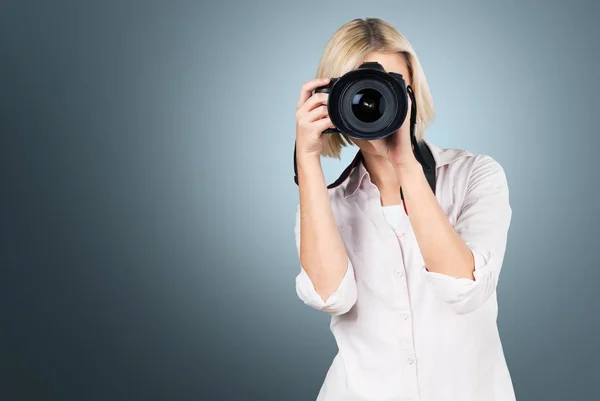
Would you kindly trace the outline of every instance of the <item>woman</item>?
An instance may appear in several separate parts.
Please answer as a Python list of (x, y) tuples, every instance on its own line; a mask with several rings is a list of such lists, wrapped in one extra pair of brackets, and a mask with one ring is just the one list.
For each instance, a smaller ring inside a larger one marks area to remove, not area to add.
[[(296, 142), (297, 177), (300, 195), (295, 228), (296, 241), (301, 267), (296, 280), (297, 294), (304, 303), (331, 316), (331, 329), (339, 349), (326, 376), (317, 401), (390, 400), (455, 401), (506, 401), (516, 399), (498, 332), (496, 288), (504, 256), (511, 215), (507, 183), (503, 168), (493, 158), (458, 149), (442, 149), (423, 139), (424, 130), (434, 117), (434, 108), (425, 76), (415, 52), (405, 37), (385, 21), (371, 18), (351, 21), (340, 28), (328, 42), (315, 79), (303, 85), (297, 107)], [(410, 110), (401, 128), (388, 138), (369, 141), (352, 139), (343, 134), (321, 134), (325, 129), (334, 127), (327, 113), (327, 93), (313, 93), (314, 89), (329, 82), (328, 77), (338, 77), (367, 61), (378, 61), (387, 71), (401, 74), (414, 91), (417, 108), (417, 138), (429, 148), (435, 161), (437, 182), (434, 194), (425, 176), (422, 164), (416, 159), (411, 146), (409, 131)], [(350, 143), (360, 148), (354, 161), (339, 184), (328, 189), (320, 163), (320, 157), (339, 157), (341, 148)]]

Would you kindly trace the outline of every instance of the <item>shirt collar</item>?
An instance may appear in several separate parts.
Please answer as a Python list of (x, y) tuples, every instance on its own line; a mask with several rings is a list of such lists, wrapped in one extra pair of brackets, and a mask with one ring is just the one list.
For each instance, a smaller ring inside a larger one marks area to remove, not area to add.
[[(359, 151), (351, 163), (349, 172), (347, 177), (342, 181), (343, 185), (341, 185), (344, 197), (352, 196), (360, 187), (364, 179), (370, 180), (369, 174), (364, 165), (361, 152)], [(450, 164), (457, 160), (470, 155), (470, 153), (462, 149), (448, 148), (442, 148), (424, 139), (423, 140), (431, 151), (436, 164), (436, 170), (442, 167)]]

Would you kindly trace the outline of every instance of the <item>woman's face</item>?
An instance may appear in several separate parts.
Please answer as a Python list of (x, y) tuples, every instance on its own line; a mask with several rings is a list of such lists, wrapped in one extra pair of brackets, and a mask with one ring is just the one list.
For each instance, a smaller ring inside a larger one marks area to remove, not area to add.
[[(409, 72), (402, 54), (373, 52), (367, 55), (362, 62), (377, 62), (382, 65), (386, 72), (392, 72), (401, 74), (408, 85), (412, 84), (408, 81), (410, 77)], [(378, 155), (378, 154), (370, 140), (362, 140), (350, 138), (353, 143), (364, 153), (368, 153), (374, 155)]]

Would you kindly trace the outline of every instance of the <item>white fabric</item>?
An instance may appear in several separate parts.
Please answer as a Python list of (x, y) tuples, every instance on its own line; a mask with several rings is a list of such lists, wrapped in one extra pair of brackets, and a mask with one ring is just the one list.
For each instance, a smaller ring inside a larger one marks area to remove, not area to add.
[(387, 205), (382, 207), (382, 209), (386, 220), (392, 229), (396, 232), (401, 232), (401, 223), (403, 224), (407, 222), (399, 220), (403, 217), (400, 212), (404, 213), (403, 206), (401, 205)]
[[(511, 214), (506, 177), (499, 163), (487, 155), (476, 155), (460, 149), (442, 149), (428, 142), (437, 163), (437, 198), (448, 219), (472, 251), (475, 258), (475, 281), (450, 277), (427, 270), (410, 224), (403, 208), (381, 208), (380, 194), (362, 163), (355, 167), (348, 178), (339, 186), (329, 190), (332, 208), (349, 257), (347, 272), (337, 291), (325, 301), (320, 297), (302, 266), (296, 278), (296, 293), (305, 304), (331, 315), (330, 329), (336, 340), (338, 350), (317, 397), (317, 401), (510, 401), (515, 399), (512, 382), (504, 356), (496, 321), (498, 308), (496, 290), (503, 260)], [(300, 250), (300, 214), (297, 208), (295, 234), (298, 254)], [(397, 223), (396, 233), (386, 219)]]

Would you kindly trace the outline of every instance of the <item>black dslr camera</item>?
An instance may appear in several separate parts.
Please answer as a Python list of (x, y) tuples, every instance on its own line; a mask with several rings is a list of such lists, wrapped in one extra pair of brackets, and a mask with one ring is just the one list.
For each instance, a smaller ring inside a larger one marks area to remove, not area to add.
[(416, 121), (416, 105), (411, 87), (407, 85), (402, 75), (394, 72), (386, 72), (380, 63), (374, 62), (365, 62), (355, 69), (338, 78), (331, 78), (329, 84), (316, 89), (314, 93), (329, 93), (327, 105), (329, 117), (336, 128), (326, 130), (322, 133), (343, 133), (352, 138), (364, 140), (373, 140), (389, 136), (400, 128), (406, 118), (408, 110), (408, 96), (411, 96), (413, 108), (411, 122), (411, 135), (414, 128), (412, 124)]
[[(331, 78), (329, 84), (316, 89), (315, 93), (329, 93), (327, 104), (329, 116), (333, 124), (337, 128), (324, 130), (323, 133), (342, 133), (354, 139), (367, 140), (373, 140), (388, 137), (399, 129), (405, 121), (408, 111), (408, 99), (410, 95), (411, 102), (410, 138), (414, 153), (416, 158), (423, 167), (426, 178), (434, 194), (436, 190), (436, 162), (430, 149), (424, 141), (418, 141), (415, 134), (416, 126), (417, 106), (413, 90), (406, 82), (401, 74), (386, 71), (378, 62), (365, 62), (356, 69), (350, 71), (338, 78)], [(346, 168), (335, 182), (328, 184), (326, 188), (333, 188), (343, 183), (355, 165), (363, 159), (363, 154), (359, 151), (350, 165)], [(294, 182), (298, 185), (298, 175), (296, 159), (296, 147), (294, 147)], [(402, 189), (401, 196), (404, 201)]]

